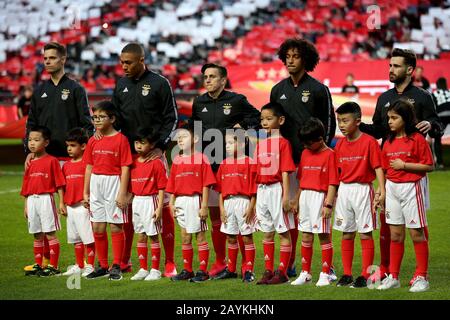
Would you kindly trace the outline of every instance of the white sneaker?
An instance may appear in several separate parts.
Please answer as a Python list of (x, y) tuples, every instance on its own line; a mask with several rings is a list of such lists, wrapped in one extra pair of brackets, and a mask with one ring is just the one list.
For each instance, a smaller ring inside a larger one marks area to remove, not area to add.
[(417, 276), (414, 281), (409, 290), (409, 292), (423, 292), (428, 290), (429, 288), (429, 282), (422, 276)]
[(302, 271), (297, 279), (291, 282), (291, 285), (302, 285), (311, 283), (312, 278), (311, 274), (310, 274), (306, 271)]
[(81, 274), (83, 270), (77, 265), (71, 265), (73, 266), (69, 266), (66, 272), (62, 274), (65, 276), (70, 276), (76, 274)]
[(151, 269), (150, 273), (147, 276), (144, 280), (147, 281), (152, 281), (161, 279), (161, 273), (160, 271), (155, 269)]
[(85, 277), (91, 273), (95, 271), (93, 266), (90, 264), (85, 264), (85, 266), (83, 270), (83, 272), (81, 276), (84, 277)]
[(392, 278), (394, 277), (390, 274), (389, 276), (384, 279), (381, 283), (381, 285), (376, 289), (381, 290), (386, 290), (394, 288), (398, 288), (400, 287), (400, 283), (398, 279)]
[(329, 274), (322, 272), (321, 271), (318, 282), (316, 284), (317, 287), (326, 286), (330, 285), (330, 279)]
[(329, 277), (330, 282), (334, 282), (337, 281), (337, 277), (335, 273), (335, 270), (332, 268), (330, 268)]
[(143, 280), (149, 275), (149, 271), (146, 270), (142, 268), (129, 280)]

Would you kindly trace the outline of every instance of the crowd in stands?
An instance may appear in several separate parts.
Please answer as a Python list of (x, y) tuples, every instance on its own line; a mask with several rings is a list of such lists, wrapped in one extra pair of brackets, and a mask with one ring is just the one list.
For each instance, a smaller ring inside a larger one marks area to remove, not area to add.
[(276, 60), (276, 49), (285, 38), (293, 36), (305, 37), (315, 43), (323, 61), (345, 62), (386, 58), (393, 46), (412, 48), (420, 58), (450, 58), (450, 1), (423, 1), (389, 0), (377, 1), (378, 7), (371, 7), (374, 1), (362, 0), (314, 0), (306, 1), (280, 0), (173, 0), (169, 1), (157, 0), (93, 0), (83, 1), (53, 0), (49, 1), (37, 0), (22, 1), (6, 0), (0, 3), (0, 19), (5, 22), (0, 26), (0, 92), (8, 92), (17, 95), (26, 85), (33, 85), (49, 76), (43, 72), (41, 49), (47, 41), (58, 41), (66, 45), (68, 50), (68, 61), (65, 67), (72, 77), (80, 81), (89, 93), (100, 91), (112, 91), (117, 77), (123, 76), (118, 57), (120, 50), (127, 42), (136, 41), (143, 43), (147, 51), (146, 63), (166, 76), (177, 91), (197, 90), (201, 86), (200, 67), (206, 61), (219, 62), (225, 65), (239, 64), (243, 65)]

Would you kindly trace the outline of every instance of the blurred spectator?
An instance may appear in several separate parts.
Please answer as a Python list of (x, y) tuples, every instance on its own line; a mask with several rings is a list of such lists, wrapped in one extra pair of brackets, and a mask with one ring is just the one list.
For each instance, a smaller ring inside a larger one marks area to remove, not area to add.
[[(443, 125), (444, 130), (450, 122), (450, 91), (448, 90), (447, 83), (445, 78), (441, 77), (436, 81), (437, 90), (433, 93), (433, 97), (435, 101), (437, 113)], [(442, 170), (444, 167), (442, 154), (442, 150), (441, 137), (434, 138), (434, 151), (436, 159), (436, 168)]]
[(352, 73), (348, 73), (346, 77), (346, 83), (342, 88), (342, 93), (349, 93), (358, 94), (359, 92), (358, 86), (354, 85), (354, 76)]
[(422, 66), (417, 66), (414, 75), (413, 80), (413, 84), (418, 87), (422, 88), (430, 92), (431, 92), (431, 89), (429, 81), (423, 76), (423, 70), (424, 70)]
[(33, 90), (32, 86), (24, 86), (23, 93), (20, 97), (17, 104), (18, 118), (20, 119), (28, 115), (31, 103), (32, 93), (33, 95)]

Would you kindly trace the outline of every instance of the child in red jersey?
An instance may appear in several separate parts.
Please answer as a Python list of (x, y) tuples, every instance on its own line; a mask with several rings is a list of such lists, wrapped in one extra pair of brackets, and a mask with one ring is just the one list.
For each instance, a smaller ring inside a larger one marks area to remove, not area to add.
[(336, 165), (336, 160), (334, 151), (327, 146), (324, 141), (325, 131), (324, 127), (320, 120), (316, 118), (310, 118), (299, 131), (299, 138), (304, 144), (306, 148), (302, 153), (298, 170), (299, 188), (296, 201), (293, 210), (299, 214), (299, 231), (302, 231), (302, 244), (301, 248), (302, 262), (302, 271), (298, 278), (290, 284), (293, 285), (303, 285), (311, 282), (312, 278), (311, 273), (311, 266), (313, 251), (314, 234), (318, 235), (320, 241), (322, 252), (322, 271), (316, 286), (329, 286), (331, 281), (329, 274), (333, 256), (333, 248), (330, 235), (331, 231), (331, 217), (337, 186), (339, 183)]
[[(59, 195), (59, 206), (61, 214), (65, 214), (65, 210), (63, 200), (63, 188), (65, 183), (58, 159), (46, 153), (46, 148), (50, 141), (51, 133), (49, 129), (43, 126), (37, 126), (30, 129), (28, 140), (28, 148), (35, 156), (31, 161), (24, 174), (21, 195), (25, 197), (25, 205), (24, 214), (28, 222), (29, 233), (34, 235), (34, 247), (35, 263), (31, 271), (26, 271), (26, 275), (50, 276), (60, 274), (58, 267), (58, 262), (60, 249), (60, 245), (55, 232), (60, 229), (60, 223), (53, 195), (57, 191)], [(42, 264), (44, 245), (44, 236), (48, 237), (50, 250), (50, 263), (43, 269)]]
[[(180, 273), (175, 276), (171, 277), (171, 281), (188, 280), (191, 282), (200, 282), (210, 279), (207, 270), (209, 255), (209, 248), (205, 233), (208, 229), (206, 220), (208, 216), (208, 206), (209, 186), (214, 185), (216, 181), (212, 169), (206, 156), (199, 152), (195, 152), (195, 144), (198, 140), (198, 136), (194, 134), (192, 127), (188, 126), (186, 128), (178, 129), (176, 134), (177, 144), (181, 152), (173, 160), (168, 183), (165, 191), (171, 194), (170, 203), (171, 211), (181, 228), (182, 242), (182, 252), (184, 264), (184, 268)], [(199, 253), (200, 269), (194, 277), (192, 266), (193, 255), (192, 240), (192, 234), (196, 235)]]
[[(122, 279), (120, 265), (125, 243), (125, 238), (122, 225), (127, 222), (127, 215), (126, 211), (128, 199), (128, 185), (130, 176), (129, 167), (132, 163), (131, 151), (127, 138), (113, 127), (117, 117), (116, 109), (110, 101), (102, 101), (93, 108), (93, 120), (95, 128), (102, 134), (102, 138), (98, 140), (94, 137), (90, 137), (83, 158), (86, 163), (86, 171), (84, 185), (84, 203), (89, 206), (92, 216), (93, 227), (95, 243), (95, 248), (100, 267), (85, 278), (92, 279), (109, 275), (110, 280), (117, 281)], [(113, 255), (113, 263), (110, 271), (108, 271), (108, 240), (106, 228), (109, 222), (111, 232)]]
[[(426, 173), (433, 170), (433, 157), (429, 146), (424, 137), (416, 131), (415, 126), (417, 122), (413, 105), (407, 101), (401, 99), (389, 106), (387, 114), (390, 131), (389, 138), (385, 143), (382, 150), (383, 169), (386, 173), (386, 200), (385, 209), (386, 221), (390, 227), (391, 237), (389, 275), (382, 282), (378, 289), (383, 290), (400, 287), (399, 274), (404, 251), (405, 227), (409, 229), (410, 235), (413, 241), (416, 258), (416, 269), (409, 292), (422, 292), (429, 289), (429, 283), (427, 279), (429, 250), (426, 236), (424, 231), (427, 225), (426, 208), (424, 201), (424, 189), (420, 181)], [(382, 205), (381, 201), (378, 205)]]
[(219, 204), (222, 223), (220, 231), (227, 234), (228, 246), (228, 264), (225, 270), (213, 277), (214, 280), (233, 278), (237, 278), (236, 267), (236, 263), (239, 247), (237, 237), (241, 233), (245, 248), (245, 260), (243, 264), (243, 282), (254, 282), (254, 274), (253, 274), (255, 255), (255, 248), (252, 235), (255, 231), (255, 204), (256, 200), (255, 169), (252, 168), (253, 164), (251, 159), (245, 155), (245, 142), (244, 131), (240, 129), (241, 135), (237, 132), (227, 131), (225, 138), (225, 147), (227, 158), (223, 160), (216, 175), (217, 179), (217, 190), (219, 193)]
[[(149, 281), (161, 279), (161, 273), (159, 270), (161, 248), (158, 235), (162, 233), (162, 214), (164, 202), (164, 192), (167, 182), (167, 175), (164, 163), (161, 158), (153, 160), (147, 161), (148, 154), (154, 150), (156, 144), (159, 140), (159, 133), (152, 129), (139, 129), (134, 143), (135, 149), (139, 156), (135, 159), (131, 168), (131, 191), (133, 195), (132, 209), (133, 215), (133, 223), (135, 231), (138, 235), (137, 244), (137, 249), (140, 265), (140, 270), (130, 280), (144, 280)], [(149, 236), (151, 240), (151, 270), (148, 272), (148, 247), (147, 243)]]
[[(95, 244), (89, 210), (83, 206), (83, 197), (84, 177), (86, 169), (86, 164), (81, 160), (89, 138), (84, 128), (74, 128), (68, 134), (66, 138), (67, 151), (72, 160), (65, 162), (62, 169), (66, 180), (64, 199), (67, 211), (67, 235), (68, 243), (74, 244), (76, 261), (76, 264), (70, 267), (63, 275), (69, 276), (75, 274), (80, 274), (85, 277), (94, 271), (93, 267), (95, 258)], [(85, 246), (87, 254), (87, 265), (84, 264)]]
[[(343, 232), (343, 236), (341, 244), (342, 260), (344, 272), (336, 286), (345, 286), (349, 285), (353, 288), (367, 287), (367, 280), (370, 274), (369, 267), (373, 265), (374, 255), (374, 241), (372, 235), (372, 231), (377, 229), (377, 216), (373, 205), (374, 197), (378, 197), (379, 201), (384, 203), (385, 195), (385, 180), (381, 162), (381, 150), (377, 141), (372, 137), (360, 131), (359, 126), (361, 122), (361, 108), (356, 102), (346, 102), (336, 110), (339, 129), (345, 137), (339, 140), (335, 148), (340, 183), (335, 212), (334, 229)], [(362, 254), (362, 274), (353, 281), (352, 272), (352, 265), (354, 253), (354, 241), (357, 231), (360, 235)], [(372, 183), (376, 177), (380, 188), (380, 193), (374, 194)]]
[[(282, 137), (279, 131), (285, 120), (282, 107), (274, 103), (269, 103), (261, 108), (261, 125), (269, 137), (258, 142), (255, 153), (256, 169), (257, 198), (256, 202), (257, 228), (264, 232), (263, 246), (265, 263), (265, 272), (257, 284), (280, 284), (289, 281), (286, 272), (289, 263), (291, 252), (291, 242), (289, 230), (294, 221), (289, 202), (289, 173), (295, 171), (295, 166), (292, 159), (292, 150), (289, 141)], [(279, 234), (280, 240), (280, 263), (278, 268), (274, 273), (274, 240), (275, 232)]]

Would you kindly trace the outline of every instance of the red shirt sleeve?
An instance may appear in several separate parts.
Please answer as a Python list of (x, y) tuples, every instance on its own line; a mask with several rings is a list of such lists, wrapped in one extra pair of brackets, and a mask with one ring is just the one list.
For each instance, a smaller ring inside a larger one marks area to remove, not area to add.
[(286, 139), (285, 141), (280, 148), (280, 171), (283, 172), (291, 172), (295, 171), (295, 165), (293, 161), (292, 154), (292, 148), (290, 144)]
[(303, 161), (304, 155), (305, 153), (303, 152), (301, 157), (300, 160), (298, 167), (297, 174), (297, 180), (299, 181), (301, 180), (302, 172)]
[(120, 154), (120, 163), (121, 167), (128, 166), (129, 166), (132, 164), (133, 160), (132, 158), (130, 146), (128, 140), (125, 136), (122, 135), (121, 137)]
[(216, 179), (213, 172), (210, 164), (209, 163), (208, 159), (203, 154), (202, 169), (202, 177), (203, 187), (211, 186), (212, 185), (216, 184)]
[(219, 193), (223, 192), (222, 191), (222, 187), (221, 180), (222, 182), (221, 176), (222, 172), (223, 164), (221, 164), (216, 174), (216, 183), (214, 189)]
[(338, 172), (336, 164), (336, 156), (335, 152), (331, 152), (329, 158), (328, 164), (329, 178), (329, 185), (339, 185), (339, 181)]
[(29, 172), (30, 164), (27, 169), (26, 169), (23, 177), (23, 181), (22, 188), (20, 194), (23, 196), (28, 196), (27, 191), (28, 193), (29, 176)]
[(389, 160), (386, 153), (386, 149), (385, 151), (388, 142), (386, 141), (383, 146), (382, 153), (381, 151), (381, 156), (382, 166), (383, 170), (387, 171), (389, 168)]
[(166, 192), (171, 193), (173, 194), (175, 190), (175, 179), (177, 168), (176, 162), (175, 164), (174, 162), (178, 159), (176, 158), (175, 158), (173, 163), (172, 164), (168, 181), (166, 187)]
[(83, 162), (84, 162), (88, 165), (93, 165), (92, 154), (92, 149), (93, 137), (91, 137), (88, 142), (85, 149), (83, 156)]
[(55, 186), (57, 188), (59, 188), (65, 186), (65, 178), (62, 172), (59, 162), (55, 157), (53, 160), (52, 158), (51, 169), (54, 176)]
[(369, 147), (370, 159), (370, 164), (373, 169), (374, 169), (378, 168), (382, 166), (381, 157), (381, 151), (380, 146), (379, 146), (377, 141), (372, 139), (371, 138)]
[(165, 189), (167, 185), (168, 181), (165, 168), (163, 163), (162, 162), (162, 161), (157, 160), (155, 164), (156, 175), (157, 181), (157, 186), (158, 190)]
[(418, 154), (419, 162), (420, 164), (433, 165), (434, 163), (432, 153), (430, 147), (425, 139), (422, 135), (418, 134), (417, 133), (416, 145), (416, 149)]

